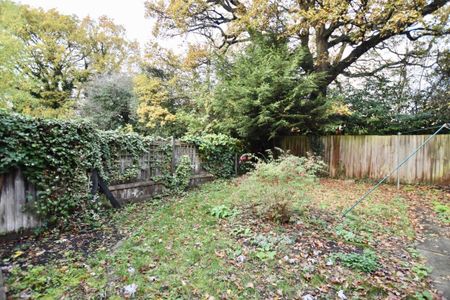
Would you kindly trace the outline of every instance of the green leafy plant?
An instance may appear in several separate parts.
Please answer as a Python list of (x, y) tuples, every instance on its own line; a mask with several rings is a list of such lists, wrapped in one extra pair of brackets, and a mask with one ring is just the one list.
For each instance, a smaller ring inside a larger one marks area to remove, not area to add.
[(432, 300), (434, 298), (432, 293), (430, 291), (426, 290), (427, 291), (420, 292), (416, 292), (415, 297), (415, 299), (420, 300)]
[(341, 227), (338, 227), (336, 230), (336, 234), (341, 237), (348, 242), (359, 243), (362, 241), (358, 236), (351, 231), (346, 230)]
[(237, 212), (236, 211), (231, 209), (224, 205), (218, 205), (220, 206), (216, 206), (211, 209), (210, 212), (211, 215), (220, 219), (228, 218), (229, 217), (236, 215)]
[(378, 259), (375, 252), (369, 249), (365, 249), (362, 253), (338, 253), (333, 256), (338, 260), (345, 266), (349, 268), (356, 269), (365, 272), (369, 273), (374, 271), (378, 269), (379, 267)]
[(413, 267), (412, 270), (417, 276), (419, 279), (423, 279), (427, 277), (432, 270), (431, 268), (424, 265), (417, 265)]
[(255, 253), (255, 256), (260, 259), (263, 260), (273, 260), (275, 257), (277, 253), (276, 251), (267, 250), (263, 248), (259, 248)]
[(189, 157), (185, 155), (183, 155), (180, 159), (175, 171), (173, 175), (171, 186), (172, 190), (176, 193), (181, 193), (185, 191), (189, 187), (190, 179), (193, 173), (191, 162)]
[(239, 148), (238, 145), (238, 140), (223, 134), (207, 134), (200, 136), (187, 136), (183, 138), (184, 141), (192, 143), (198, 147), (202, 160), (202, 165), (204, 169), (219, 178), (229, 178), (233, 176), (235, 172), (235, 156)]

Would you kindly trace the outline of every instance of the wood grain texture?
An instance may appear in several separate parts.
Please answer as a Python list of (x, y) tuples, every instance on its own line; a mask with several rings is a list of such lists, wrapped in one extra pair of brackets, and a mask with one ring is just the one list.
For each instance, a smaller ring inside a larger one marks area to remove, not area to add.
[(40, 225), (40, 221), (31, 211), (31, 203), (36, 197), (36, 192), (33, 186), (26, 181), (20, 169), (15, 169), (1, 177), (2, 181), (0, 193), (0, 234), (11, 232), (16, 232), (22, 229), (26, 229), (33, 228)]
[[(356, 178), (361, 179), (366, 178), (379, 179), (388, 174), (400, 162), (422, 144), (430, 136), (424, 135), (356, 136), (325, 136), (318, 138), (319, 144), (319, 152), (329, 166), (329, 172), (331, 177)], [(450, 184), (450, 135), (437, 135), (403, 166), (399, 170), (400, 182), (405, 183)], [(281, 148), (299, 156), (304, 156), (309, 152), (313, 152), (312, 138), (304, 136), (289, 136), (281, 139)], [(388, 181), (395, 182), (398, 175), (394, 174)]]

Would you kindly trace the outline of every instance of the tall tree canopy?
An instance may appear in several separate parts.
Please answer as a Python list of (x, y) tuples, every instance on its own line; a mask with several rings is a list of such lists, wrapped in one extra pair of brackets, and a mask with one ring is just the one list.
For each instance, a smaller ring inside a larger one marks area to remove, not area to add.
[(215, 90), (215, 96), (213, 100), (213, 118), (216, 123), (215, 127), (222, 132), (226, 132), (247, 142), (251, 149), (260, 151), (273, 146), (273, 138), (295, 132), (311, 133), (315, 132), (328, 122), (328, 117), (337, 111), (337, 106), (323, 97), (311, 99), (310, 95), (315, 92), (325, 76), (321, 73), (306, 73), (302, 66), (306, 55), (302, 48), (291, 51), (285, 41), (266, 38), (258, 38), (231, 62), (224, 62), (218, 72), (219, 82)]
[[(131, 52), (135, 49), (136, 45), (127, 41), (124, 28), (115, 24), (108, 18), (102, 17), (97, 20), (86, 18), (80, 21), (76, 16), (63, 15), (53, 9), (47, 11), (26, 6), (17, 6), (17, 17), (22, 21), (10, 27), (9, 38), (20, 43), (22, 55), (12, 67), (15, 72), (35, 83), (27, 87), (19, 86), (13, 88), (21, 89), (33, 97), (33, 101), (12, 104), (14, 110), (36, 115), (59, 117), (66, 115), (71, 112), (74, 102), (81, 91), (81, 85), (94, 75), (107, 72), (120, 71)], [(10, 2), (2, 1), (2, 6), (7, 4), (11, 6)], [(2, 21), (9, 22), (2, 17)]]
[(154, 33), (171, 34), (199, 33), (216, 46), (222, 48), (244, 41), (248, 41), (253, 31), (272, 33), (288, 38), (293, 45), (303, 47), (306, 52), (302, 67), (307, 72), (325, 72), (326, 76), (320, 88), (324, 94), (329, 84), (342, 74), (364, 54), (394, 36), (403, 35), (413, 41), (425, 36), (436, 35), (449, 32), (448, 25), (449, 11), (448, 0), (327, 0), (323, 1), (313, 0), (284, 0), (280, 1), (266, 0), (193, 0), (189, 1), (179, 0), (147, 0), (146, 5), (147, 15), (158, 18)]

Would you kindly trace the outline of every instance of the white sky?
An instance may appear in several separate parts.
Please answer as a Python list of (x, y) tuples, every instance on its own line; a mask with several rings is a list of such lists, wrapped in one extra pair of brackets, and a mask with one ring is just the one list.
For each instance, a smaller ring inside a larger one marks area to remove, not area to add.
[[(56, 8), (59, 12), (70, 15), (74, 14), (82, 18), (88, 16), (95, 18), (105, 15), (113, 19), (116, 24), (123, 25), (126, 29), (128, 37), (132, 40), (137, 40), (143, 49), (146, 43), (151, 40), (152, 21), (145, 17), (144, 0), (17, 0), (16, 2), (46, 9)], [(172, 39), (164, 41), (166, 47), (176, 50), (182, 47), (185, 40), (181, 39)]]

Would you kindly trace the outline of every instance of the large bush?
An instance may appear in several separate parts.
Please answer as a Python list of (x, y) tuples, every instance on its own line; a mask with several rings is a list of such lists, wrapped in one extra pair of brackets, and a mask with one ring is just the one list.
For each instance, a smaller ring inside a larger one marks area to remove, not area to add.
[(305, 158), (286, 154), (282, 154), (279, 158), (266, 161), (260, 160), (256, 163), (253, 171), (249, 172), (238, 187), (236, 193), (241, 199), (245, 199), (244, 205), (254, 214), (261, 219), (281, 223), (285, 223), (290, 221), (294, 211), (302, 209), (303, 205), (308, 202), (305, 192), (309, 185), (313, 184), (317, 178), (323, 171), (325, 164), (316, 157)]

